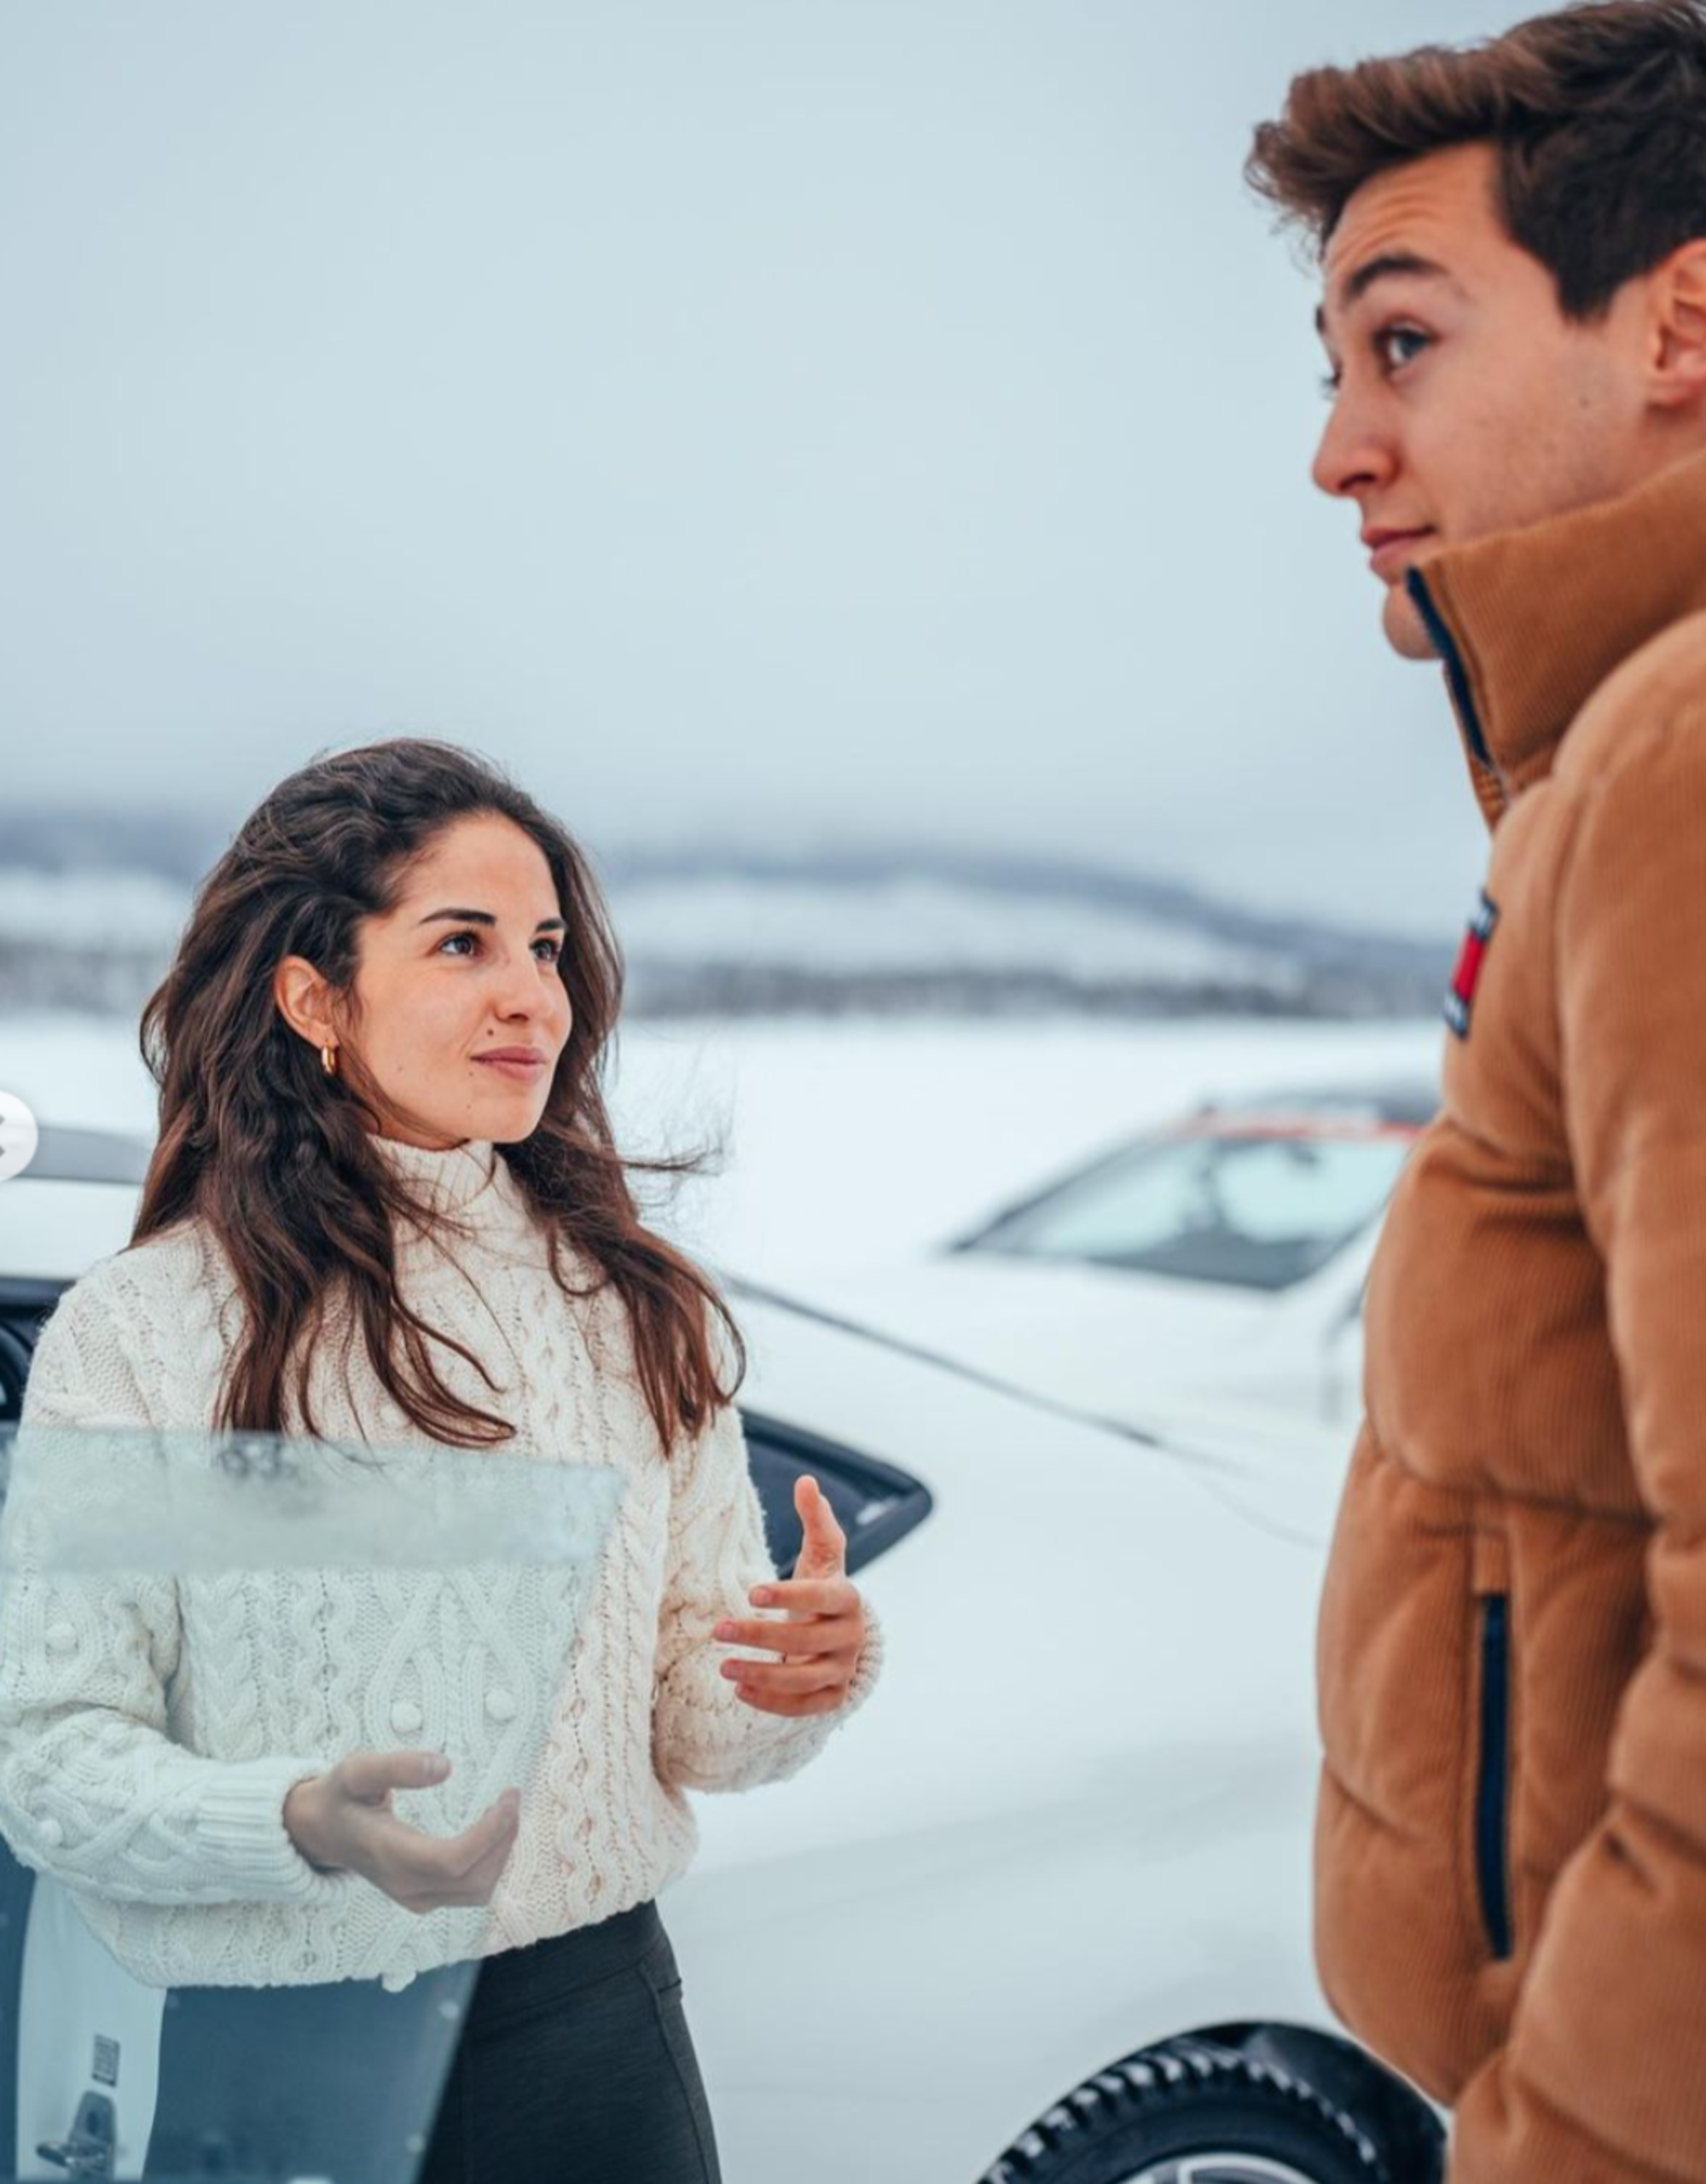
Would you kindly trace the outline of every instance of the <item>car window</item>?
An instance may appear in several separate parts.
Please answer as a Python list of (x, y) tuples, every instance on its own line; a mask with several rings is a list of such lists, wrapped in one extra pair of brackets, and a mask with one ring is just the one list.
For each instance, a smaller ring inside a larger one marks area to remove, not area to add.
[(1313, 1275), (1381, 1211), (1414, 1138), (1410, 1130), (1193, 1127), (1143, 1142), (1074, 1178), (997, 1222), (968, 1247), (1044, 1259), (1080, 1262), (1262, 1290), (1280, 1290)]

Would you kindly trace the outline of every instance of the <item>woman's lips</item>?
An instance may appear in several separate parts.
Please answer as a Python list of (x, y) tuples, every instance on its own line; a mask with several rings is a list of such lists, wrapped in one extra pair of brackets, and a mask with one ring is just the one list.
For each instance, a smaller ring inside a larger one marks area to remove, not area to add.
[(546, 1066), (544, 1056), (535, 1056), (530, 1059), (496, 1057), (481, 1055), (474, 1058), (482, 1065), (517, 1081), (531, 1083)]

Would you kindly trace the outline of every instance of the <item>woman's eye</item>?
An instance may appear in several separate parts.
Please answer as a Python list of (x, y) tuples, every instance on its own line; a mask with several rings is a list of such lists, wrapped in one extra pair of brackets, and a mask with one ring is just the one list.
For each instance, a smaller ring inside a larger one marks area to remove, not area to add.
[[(476, 950), (480, 946), (481, 936), (469, 928), (447, 934), (440, 944), (440, 952), (455, 942), (467, 941), (473, 944)], [(550, 951), (543, 960), (554, 965), (560, 959), (561, 942), (548, 937), (541, 937), (531, 944), (536, 948), (543, 948)]]

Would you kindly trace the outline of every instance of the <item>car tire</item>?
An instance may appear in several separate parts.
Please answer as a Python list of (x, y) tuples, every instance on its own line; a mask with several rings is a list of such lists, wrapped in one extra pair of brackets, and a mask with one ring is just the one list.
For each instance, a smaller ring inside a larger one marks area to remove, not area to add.
[(1181, 2037), (1141, 2050), (1088, 2078), (1025, 2131), (985, 2173), (979, 2184), (1426, 2184), (1439, 2175), (1438, 2162), (1397, 2169), (1354, 2115), (1291, 2068), (1210, 2040)]

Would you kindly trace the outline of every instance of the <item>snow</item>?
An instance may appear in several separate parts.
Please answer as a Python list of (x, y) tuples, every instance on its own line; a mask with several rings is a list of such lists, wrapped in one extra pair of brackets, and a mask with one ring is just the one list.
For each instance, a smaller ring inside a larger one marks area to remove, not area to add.
[(1164, 921), (1112, 906), (974, 889), (938, 880), (910, 879), (852, 886), (727, 879), (674, 880), (629, 884), (615, 897), (624, 946), (635, 962), (757, 965), (844, 973), (952, 970), (1050, 972), (1086, 979), (1285, 985), (1286, 965), (1271, 953), (1222, 943), (1180, 921)]
[[(1142, 1024), (1048, 1019), (990, 1022), (795, 1018), (782, 1021), (641, 1021), (623, 1031), (611, 1089), (619, 1135), (630, 1155), (722, 1147), (722, 1171), (689, 1182), (658, 1213), (661, 1224), (708, 1260), (754, 1280), (786, 1284), (821, 1269), (877, 1266), (928, 1248), (1088, 1153), (1209, 1095), (1436, 1079), (1444, 1033), (1439, 1022), (1357, 1025), (1227, 1021)], [(132, 1024), (61, 1014), (0, 1016), (0, 1089), (20, 1095), (44, 1122), (150, 1130), (155, 1110)]]
[(0, 864), (0, 932), (9, 944), (30, 941), (55, 944), (154, 946), (169, 954), (181, 933), (190, 907), (189, 890), (166, 879), (147, 871), (117, 869), (48, 872)]

